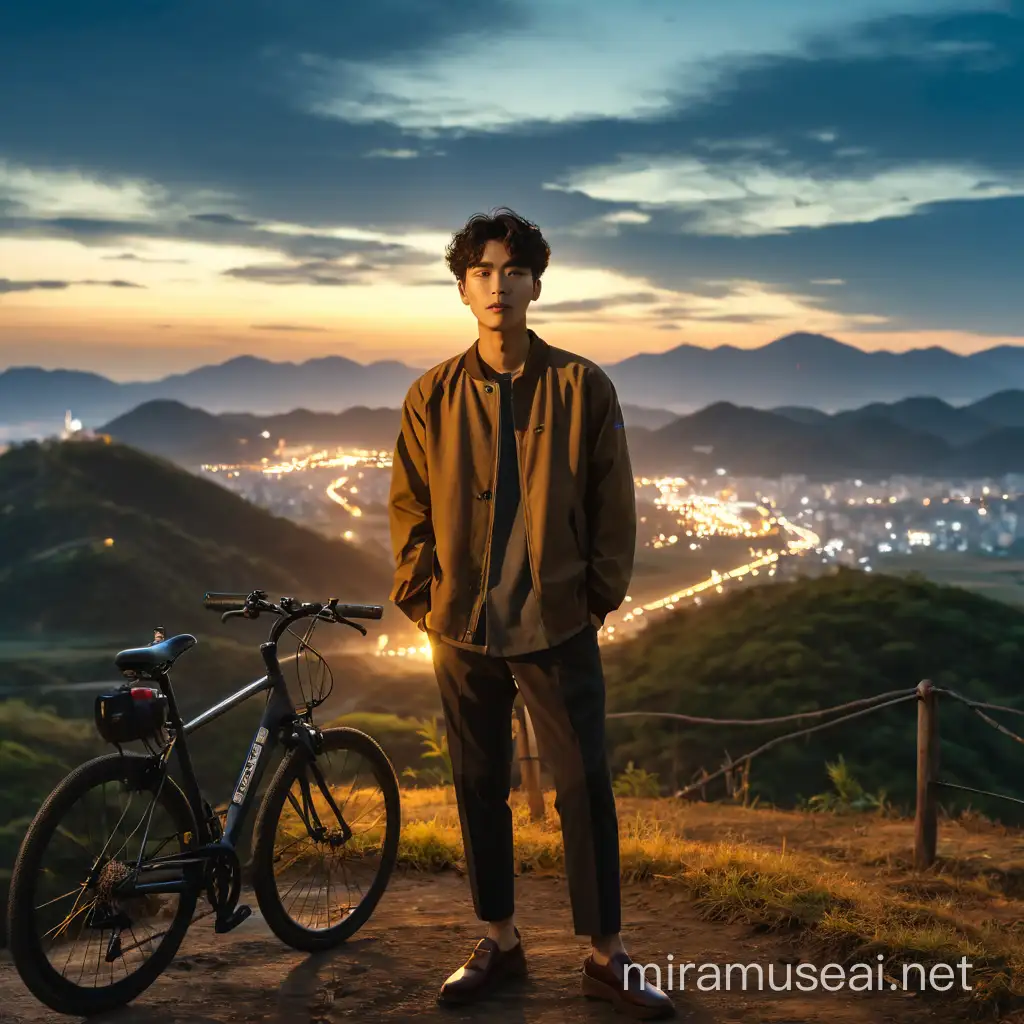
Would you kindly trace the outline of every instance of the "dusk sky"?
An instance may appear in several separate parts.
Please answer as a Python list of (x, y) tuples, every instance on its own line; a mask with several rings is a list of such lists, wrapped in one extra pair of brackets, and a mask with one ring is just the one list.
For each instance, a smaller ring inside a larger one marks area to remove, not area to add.
[(794, 329), (823, 332), (865, 348), (903, 349), (937, 344), (965, 353), (1024, 338), (1024, 3), (953, 0), (521, 0), (459, 5), (448, 0), (237, 0), (37, 0), (0, 7), (0, 364), (91, 369), (121, 380), (150, 378), (243, 354), (296, 361), (333, 352), (367, 362), (391, 357), (424, 367), (472, 343), (476, 327), (442, 261), (446, 241), (470, 214), (506, 204), (539, 224), (553, 249), (531, 323), (546, 340), (605, 362), (686, 344), (758, 346)]

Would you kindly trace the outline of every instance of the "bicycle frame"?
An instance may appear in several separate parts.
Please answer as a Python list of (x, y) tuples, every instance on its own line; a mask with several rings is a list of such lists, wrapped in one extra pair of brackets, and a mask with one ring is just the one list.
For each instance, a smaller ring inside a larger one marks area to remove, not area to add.
[[(277, 653), (277, 641), (290, 624), (303, 616), (289, 615), (280, 618), (272, 629), (270, 639), (259, 646), (268, 673), (222, 700), (186, 723), (182, 720), (170, 680), (166, 673), (156, 680), (168, 700), (168, 721), (174, 732), (171, 752), (176, 753), (181, 770), (184, 794), (192, 810), (198, 833), (199, 847), (185, 852), (149, 859), (138, 866), (145, 872), (179, 865), (199, 864), (208, 856), (235, 849), (271, 754), (279, 742), (290, 748), (302, 744), (314, 758), (313, 731), (290, 701)], [(233, 790), (223, 834), (215, 840), (208, 823), (202, 795), (188, 746), (187, 736), (264, 690), (270, 692), (266, 706)], [(191, 887), (195, 883), (184, 877), (151, 882), (136, 881), (130, 888), (133, 893), (170, 893)], [(346, 831), (347, 827), (318, 770), (317, 781)]]

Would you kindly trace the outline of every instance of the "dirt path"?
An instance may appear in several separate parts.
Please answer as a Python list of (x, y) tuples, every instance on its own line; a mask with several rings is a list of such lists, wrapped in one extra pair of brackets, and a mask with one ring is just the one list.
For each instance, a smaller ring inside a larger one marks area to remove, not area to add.
[[(479, 935), (466, 879), (452, 874), (396, 876), (369, 923), (344, 948), (311, 957), (280, 945), (256, 910), (248, 921), (224, 937), (214, 935), (210, 918), (197, 922), (168, 972), (129, 1008), (102, 1019), (121, 1024), (225, 1024), (229, 1022), (284, 1024), (327, 1024), (334, 1021), (478, 1021), (547, 1024), (623, 1021), (607, 1005), (586, 1001), (579, 993), (578, 969), (588, 950), (585, 941), (574, 939), (563, 878), (520, 877), (517, 881), (518, 917), (532, 976), (520, 989), (469, 1009), (449, 1010), (435, 1005), (437, 986), (467, 957)], [(753, 933), (748, 927), (703, 922), (678, 891), (639, 883), (623, 887), (625, 939), (635, 960), (658, 963), (665, 972), (671, 953), (675, 962), (760, 964), (765, 972), (765, 991), (739, 990), (739, 974), (732, 975), (733, 991), (701, 992), (694, 990), (695, 973), (688, 975), (687, 991), (672, 991), (679, 1021), (697, 1024), (881, 1024), (899, 1018), (953, 1024), (952, 991), (925, 999), (900, 993), (796, 992), (773, 993), (767, 990), (767, 965), (794, 953), (780, 936)], [(72, 1020), (48, 1012), (27, 993), (6, 957), (0, 963), (0, 1022), (23, 1024)]]

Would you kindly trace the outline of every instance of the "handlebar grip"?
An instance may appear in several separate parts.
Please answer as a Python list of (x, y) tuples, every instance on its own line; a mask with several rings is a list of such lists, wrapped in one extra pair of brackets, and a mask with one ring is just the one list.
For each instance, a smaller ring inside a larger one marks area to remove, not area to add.
[(219, 612), (239, 610), (245, 607), (248, 594), (227, 593), (207, 592), (204, 596), (203, 604), (206, 609)]
[(349, 604), (339, 604), (334, 605), (335, 613), (340, 617), (354, 619), (381, 619), (383, 612), (383, 606), (377, 605)]

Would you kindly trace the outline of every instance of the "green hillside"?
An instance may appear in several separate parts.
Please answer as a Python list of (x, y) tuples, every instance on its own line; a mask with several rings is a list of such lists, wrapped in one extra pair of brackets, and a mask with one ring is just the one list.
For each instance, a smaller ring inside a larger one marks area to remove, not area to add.
[[(1024, 708), (1020, 679), (1024, 658), (1024, 611), (961, 589), (920, 580), (845, 569), (834, 575), (744, 589), (701, 607), (679, 611), (653, 621), (639, 638), (607, 654), (608, 712), (650, 710), (719, 718), (759, 718), (823, 708), (893, 690), (914, 687), (923, 677), (973, 698)], [(825, 765), (842, 754), (857, 780), (872, 793), (883, 788), (896, 805), (913, 807), (917, 705), (910, 701), (782, 745), (753, 760), (749, 795), (784, 807), (831, 788)], [(685, 785), (702, 766), (710, 772), (765, 741), (814, 722), (732, 727), (687, 724), (647, 717), (609, 720), (609, 743), (618, 769), (631, 758), (639, 766), (658, 773), (664, 786)], [(1024, 798), (1019, 781), (1020, 745), (993, 729), (962, 704), (940, 696), (941, 779)], [(948, 809), (970, 805), (1008, 821), (1013, 817), (1014, 805), (943, 789), (939, 797)], [(1020, 733), (1023, 719), (1003, 713), (1004, 724)], [(723, 795), (722, 782), (710, 786), (709, 798)]]
[(201, 604), (203, 592), (264, 589), (274, 597), (286, 594), (316, 600), (335, 596), (357, 602), (388, 604), (391, 569), (383, 560), (339, 540), (333, 541), (255, 506), (217, 484), (191, 474), (166, 461), (118, 444), (86, 441), (30, 443), (14, 447), (0, 457), (0, 591), (6, 596), (1, 635), (47, 635), (98, 631), (107, 636), (134, 636), (145, 642), (157, 622), (173, 632), (197, 632), (218, 623)]

